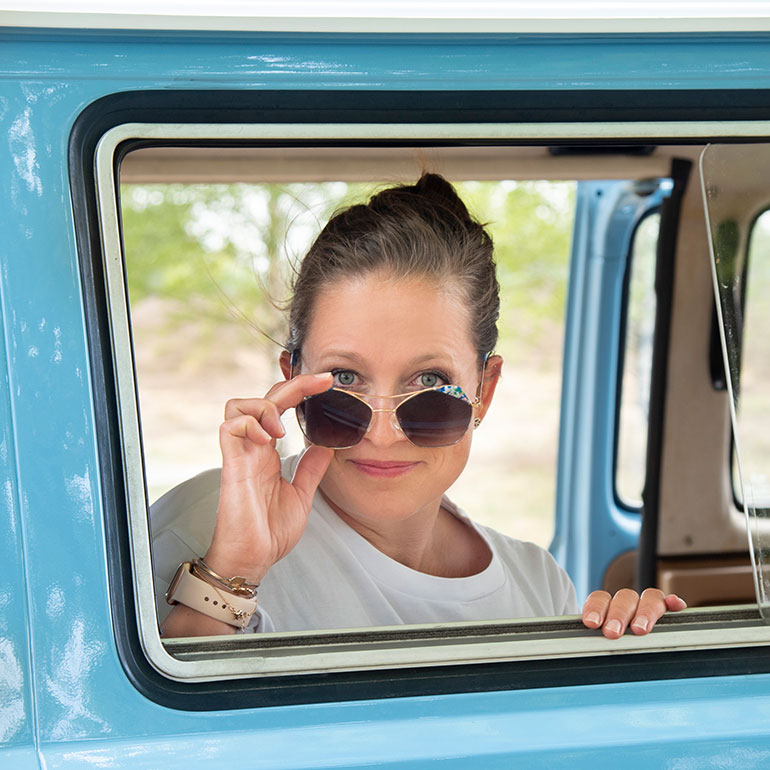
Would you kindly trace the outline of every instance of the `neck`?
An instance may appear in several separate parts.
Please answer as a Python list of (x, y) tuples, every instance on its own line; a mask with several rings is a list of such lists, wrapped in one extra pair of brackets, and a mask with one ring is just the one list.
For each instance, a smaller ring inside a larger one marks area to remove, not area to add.
[(394, 521), (380, 521), (362, 520), (344, 511), (322, 492), (324, 499), (342, 520), (377, 549), (394, 560), (414, 570), (439, 577), (466, 577), (482, 571), (489, 563), (491, 555), (486, 544), (476, 531), (441, 506), (440, 499), (424, 507), (407, 518)]

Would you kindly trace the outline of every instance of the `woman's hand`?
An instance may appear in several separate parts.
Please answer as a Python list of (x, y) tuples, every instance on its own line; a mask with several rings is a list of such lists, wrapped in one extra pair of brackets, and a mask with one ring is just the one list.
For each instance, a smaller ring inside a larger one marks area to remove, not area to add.
[(332, 386), (332, 374), (316, 375), (301, 375), (276, 385), (261, 399), (238, 399), (228, 401), (219, 434), (223, 461), (219, 504), (215, 529), (211, 544), (204, 558), (213, 570), (228, 577), (238, 575), (244, 576), (249, 582), (258, 583), (270, 567), (294, 547), (304, 531), (315, 491), (330, 463), (334, 451), (311, 445), (301, 459), (292, 480), (288, 481), (281, 476), (280, 458), (275, 448), (275, 440), (286, 433), (280, 420), (283, 412), (297, 405), (304, 397), (324, 391)]
[(646, 588), (640, 596), (635, 590), (625, 588), (618, 591), (612, 598), (607, 591), (594, 591), (587, 598), (582, 613), (582, 620), (585, 626), (592, 629), (601, 628), (604, 636), (610, 639), (616, 639), (623, 635), (629, 626), (635, 635), (644, 635), (651, 631), (660, 617), (667, 611), (680, 611), (687, 607), (685, 601), (673, 594), (665, 595), (661, 590), (654, 588)]

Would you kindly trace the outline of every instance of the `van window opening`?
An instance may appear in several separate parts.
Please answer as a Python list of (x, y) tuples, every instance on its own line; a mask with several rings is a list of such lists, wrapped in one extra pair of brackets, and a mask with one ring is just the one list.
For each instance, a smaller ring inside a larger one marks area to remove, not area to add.
[[(264, 651), (266, 644), (275, 650), (275, 656), (271, 654), (264, 670), (252, 670), (252, 675), (260, 675), (264, 673), (287, 673), (295, 671), (304, 671), (308, 672), (325, 670), (323, 666), (317, 668), (313, 661), (314, 649), (321, 653), (324, 648), (323, 635), (311, 635), (306, 638), (300, 636), (293, 640), (286, 638), (284, 647), (267, 638), (261, 639), (252, 639), (248, 641), (235, 639), (228, 643), (223, 644), (221, 640), (213, 640), (214, 647), (202, 640), (172, 640), (160, 643), (165, 646), (165, 652), (171, 652), (171, 659), (167, 656), (153, 657), (152, 660), (162, 660), (160, 668), (170, 673), (172, 678), (189, 679), (208, 679), (215, 670), (219, 672), (216, 676), (226, 675), (225, 671), (243, 670), (244, 665), (249, 668), (249, 655), (253, 655), (253, 651), (259, 650)], [(238, 244), (234, 242), (224, 242), (215, 225), (211, 226), (212, 217), (208, 216), (209, 223), (208, 231), (204, 225), (198, 229), (194, 227), (190, 230), (182, 226), (186, 238), (205, 240), (205, 248), (198, 245), (189, 252), (193, 253), (197, 249), (204, 251), (204, 258), (213, 252), (220, 253), (228, 252), (231, 264), (219, 265), (212, 270), (211, 266), (205, 266), (203, 272), (207, 274), (214, 273), (215, 283), (219, 284), (219, 288), (214, 292), (219, 303), (219, 310), (213, 315), (230, 316), (240, 316), (239, 322), (242, 326), (241, 330), (253, 339), (257, 339), (258, 333), (253, 329), (246, 331), (246, 324), (237, 305), (232, 302), (233, 295), (228, 295), (222, 287), (232, 290), (238, 281), (233, 281), (234, 276), (246, 269), (252, 281), (252, 286), (256, 283), (261, 290), (265, 288), (257, 279), (263, 273), (269, 273), (265, 260), (260, 258), (259, 254), (248, 255), (237, 268), (233, 269), (232, 259), (237, 255)], [(190, 189), (197, 185), (211, 185), (210, 182), (203, 183), (193, 174), (182, 179), (172, 177), (168, 180), (164, 180), (152, 175), (146, 178), (131, 178), (128, 174), (120, 180), (120, 193), (123, 197), (123, 214), (124, 218), (131, 215), (130, 208), (141, 209), (159, 201), (157, 192), (161, 192), (161, 199), (175, 186), (181, 185)], [(457, 633), (447, 633), (446, 644), (441, 644), (425, 658), (420, 652), (420, 646), (410, 650), (408, 665), (425, 665), (419, 661), (428, 660), (434, 652), (447, 662), (465, 660), (463, 650), (454, 647), (451, 640), (459, 638), (457, 634), (465, 634), (461, 629), (454, 629)], [(369, 634), (373, 635), (370, 640), (375, 646), (371, 647), (370, 653), (361, 650), (364, 668), (373, 665), (391, 666), (395, 649), (387, 641), (383, 648), (378, 648), (375, 642), (378, 632), (376, 627), (365, 631), (360, 641), (368, 645)], [(547, 650), (560, 648), (564, 645), (568, 647), (575, 643), (568, 640), (574, 639), (573, 632), (577, 630), (570, 626), (571, 621), (566, 620), (555, 624), (548, 623), (544, 628), (546, 633), (553, 636), (554, 646), (549, 645), (539, 645), (536, 641), (531, 649), (538, 649), (538, 655), (543, 654), (548, 655)], [(137, 319), (133, 318), (134, 306), (140, 307), (148, 295), (142, 296), (144, 290), (141, 286), (141, 279), (136, 280), (136, 275), (131, 276), (131, 268), (129, 264), (131, 247), (130, 242), (130, 235), (127, 230), (124, 234), (125, 238), (127, 255), (127, 268), (130, 297), (132, 305), (132, 323), (136, 323)], [(624, 163), (635, 164), (642, 160), (645, 165), (652, 164), (653, 173), (631, 175), (622, 178), (629, 180), (636, 178), (665, 177), (669, 168), (669, 161), (666, 156), (671, 154), (667, 152), (663, 157), (652, 156), (642, 159), (635, 155), (633, 161), (625, 158)], [(508, 635), (508, 630), (499, 629), (502, 635), (497, 637), (504, 644), (500, 648), (500, 654), (505, 655), (503, 651), (506, 640), (510, 639), (520, 653), (526, 657), (528, 646), (519, 644), (525, 639), (520, 634), (526, 633), (522, 624), (514, 622), (515, 629), (512, 636)], [(147, 430), (144, 414), (145, 405), (152, 396), (142, 395), (142, 365), (139, 354), (136, 349), (136, 343), (141, 336), (141, 317), (134, 332), (136, 359), (135, 363), (139, 382), (139, 397), (142, 403), (142, 419), (143, 429)], [(459, 183), (468, 185), (468, 192), (463, 191), (463, 197), (473, 206), (472, 196), (470, 190), (476, 185), (485, 185), (493, 182), (493, 178), (487, 173), (480, 179), (474, 180), (465, 175), (460, 175)], [(157, 483), (151, 482), (150, 475), (149, 462), (145, 464), (148, 474), (147, 478), (151, 498), (162, 493), (169, 483), (173, 485), (174, 480)], [(152, 636), (152, 628), (146, 625), (149, 616), (147, 604), (139, 610), (144, 614), (139, 625), (144, 628), (145, 642), (149, 641), (150, 648), (154, 644), (153, 640), (147, 638)], [(426, 631), (420, 628), (410, 631), (408, 626), (395, 632), (399, 635), (405, 634), (404, 640), (411, 634), (415, 639), (422, 638)], [(292, 178), (271, 183), (284, 188), (290, 185), (303, 185), (294, 175)], [(553, 184), (554, 180), (569, 178), (568, 174), (556, 176), (550, 168), (551, 176), (546, 180), (540, 179), (540, 184)], [(354, 180), (345, 180), (345, 185), (361, 184), (364, 188), (373, 183), (359, 177)], [(531, 185), (537, 182), (537, 177), (530, 174), (519, 180), (521, 186)], [(241, 184), (245, 186), (271, 184), (262, 179), (255, 179), (249, 178)], [(467, 628), (467, 632), (472, 639), (477, 632), (483, 636), (482, 625)], [(201, 315), (192, 303), (189, 308), (181, 308), (183, 316), (185, 311), (192, 310), (197, 322), (201, 320)], [(354, 645), (359, 644), (358, 637), (343, 630), (342, 635)], [(671, 643), (670, 636), (668, 640), (661, 633), (660, 640), (661, 649), (669, 647)], [(586, 179), (585, 161), (581, 159), (577, 165), (581, 167), (581, 175), (577, 178)], [(304, 647), (307, 649), (307, 655), (298, 657), (295, 652), (290, 652)], [(173, 280), (166, 285), (171, 287), (171, 294), (178, 290), (183, 281), (175, 286)], [(236, 184), (229, 179), (215, 183), (224, 186), (232, 186)], [(564, 283), (566, 288), (569, 260), (566, 260), (565, 266)], [(177, 306), (173, 314), (180, 309), (179, 305), (183, 305), (185, 301), (176, 296)], [(147, 435), (143, 435), (143, 447), (146, 454), (148, 450)], [(341, 666), (333, 663), (333, 670), (345, 670), (347, 663)], [(189, 270), (190, 265), (179, 265), (181, 274)], [(284, 245), (293, 246), (291, 238), (284, 236)], [(474, 648), (475, 641), (469, 646), (464, 647), (466, 655)], [(222, 197), (227, 206), (231, 206), (231, 202), (226, 194)], [(625, 644), (622, 640), (620, 646), (615, 647), (613, 651), (625, 649)], [(181, 194), (177, 201), (181, 199), (183, 203), (189, 203), (189, 200), (185, 200), (186, 194)], [(368, 179), (382, 179), (387, 177), (373, 175), (369, 175)], [(306, 180), (303, 184), (318, 184), (319, 180), (315, 179), (310, 182)], [(182, 342), (182, 346), (188, 343), (180, 333), (179, 338)], [(178, 332), (182, 328), (176, 319), (174, 323)], [(165, 225), (171, 226), (173, 217), (165, 221)], [(745, 620), (736, 617), (736, 622), (740, 625)], [(727, 633), (733, 633), (736, 628), (734, 624)], [(386, 637), (393, 632), (382, 630)], [(216, 444), (214, 439), (212, 443), (216, 456)], [(184, 371), (186, 365), (180, 365), (180, 372)], [(220, 649), (224, 657), (216, 653), (216, 649)], [(148, 333), (144, 339), (150, 339), (153, 335)], [(313, 636), (317, 637), (318, 645), (314, 644)], [(106, 204), (106, 198), (102, 195), (101, 202)], [(515, 529), (515, 523), (513, 532), (518, 535), (520, 531)], [(158, 344), (158, 340), (154, 339), (150, 344)], [(166, 469), (170, 468), (173, 463), (167, 463)], [(247, 296), (246, 301), (253, 301), (253, 294), (250, 300)], [(185, 375), (189, 376), (191, 370), (187, 370)], [(244, 656), (239, 656), (238, 649), (242, 652)], [(135, 193), (138, 197), (131, 201)], [(535, 634), (540, 634), (541, 630), (536, 630)], [(236, 240), (237, 236), (233, 236), (232, 241)], [(668, 621), (661, 626), (668, 626)], [(144, 596), (146, 601), (147, 595), (145, 591)], [(102, 164), (102, 170), (107, 167)], [(106, 178), (103, 172), (101, 178)], [(472, 490), (476, 495), (478, 490)], [(141, 243), (137, 248), (142, 249)], [(191, 148), (184, 152), (191, 152)], [(199, 211), (206, 210), (199, 207)], [(268, 283), (272, 278), (268, 276)], [(219, 272), (221, 267), (226, 268)], [(317, 213), (313, 215), (318, 219)], [(570, 165), (570, 160), (565, 161)], [(130, 205), (125, 204), (130, 200)], [(178, 222), (174, 226), (178, 228)], [(138, 316), (142, 314), (142, 308)], [(203, 332), (202, 337), (207, 336)], [(138, 510), (134, 504), (134, 510)], [(172, 661), (178, 661), (178, 665)], [(192, 664), (192, 668), (186, 664)], [(683, 153), (687, 154), (686, 148)], [(232, 231), (236, 232), (238, 227)], [(194, 336), (198, 335), (197, 331)]]

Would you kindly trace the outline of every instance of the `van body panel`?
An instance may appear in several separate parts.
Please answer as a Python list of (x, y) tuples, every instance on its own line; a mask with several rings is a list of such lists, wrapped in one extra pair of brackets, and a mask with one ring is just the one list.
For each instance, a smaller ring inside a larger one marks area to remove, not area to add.
[[(241, 729), (233, 730), (233, 713), (187, 715), (186, 735), (152, 730), (144, 737), (133, 738), (116, 735), (91, 741), (76, 741), (42, 747), (48, 768), (77, 768), (100, 762), (117, 769), (153, 766), (160, 757), (168, 770), (187, 767), (192, 755), (209, 767), (221, 767), (230, 762), (247, 767), (287, 770), (298, 768), (351, 767), (420, 768), (435, 762), (451, 767), (510, 767), (513, 761), (528, 767), (590, 768), (622, 755), (628, 767), (669, 766), (678, 762), (700, 762), (699, 767), (762, 768), (770, 758), (767, 734), (770, 677), (753, 677), (749, 686), (735, 678), (643, 683), (630, 688), (625, 685), (555, 689), (529, 692), (475, 694), (263, 710), (255, 714), (236, 712)], [(164, 720), (170, 715), (158, 713), (155, 720)]]
[(0, 34), (4, 50), (4, 76), (34, 91), (53, 80), (66, 90), (69, 105), (76, 105), (78, 92), (87, 98), (140, 87), (297, 89), (306, 88), (481, 90), (505, 89), (556, 90), (573, 88), (627, 90), (706, 88), (766, 88), (770, 83), (770, 66), (767, 55), (770, 33), (679, 36), (665, 35), (368, 35), (360, 36), (256, 34), (166, 33), (4, 29)]
[[(8, 340), (6, 336), (9, 326), (3, 323), (4, 334), (0, 335), (0, 361), (3, 368), (0, 383), (0, 485), (2, 492), (0, 499), (0, 607), (0, 758), (7, 751), (11, 752), (20, 767), (37, 767), (37, 762), (34, 748), (33, 670), (30, 659), (31, 629), (29, 625), (27, 583), (25, 567), (23, 526), (18, 491), (16, 457), (16, 443), (10, 395), (15, 383), (13, 363), (19, 352), (14, 339), (10, 340), (12, 350), (16, 351), (10, 358), (6, 354)], [(4, 307), (4, 294), (0, 288), (0, 307)], [(2, 261), (7, 265), (8, 255), (3, 254)]]
[[(137, 690), (119, 656), (110, 602), (105, 520), (115, 512), (103, 510), (96, 424), (82, 286), (68, 176), (68, 144), (73, 123), (89, 104), (115, 93), (148, 90), (434, 90), (453, 91), (594, 89), (619, 91), (649, 90), (770, 88), (770, 35), (642, 36), (419, 36), (166, 33), (5, 29), (0, 34), (0, 115), (10, 151), (0, 154), (4, 220), (0, 257), (4, 376), (0, 408), (0, 471), (4, 488), (0, 509), (0, 766), (36, 768), (38, 745), (45, 767), (189, 767), (191, 757), (205, 767), (309, 768), (314, 767), (420, 767), (441, 761), (449, 767), (510, 767), (515, 760), (529, 767), (597, 767), (623, 756), (626, 766), (765, 767), (770, 759), (770, 674), (722, 676), (716, 666), (677, 681), (643, 681), (547, 688), (216, 711), (183, 711), (158, 705)], [(592, 522), (583, 520), (576, 530), (594, 537)]]

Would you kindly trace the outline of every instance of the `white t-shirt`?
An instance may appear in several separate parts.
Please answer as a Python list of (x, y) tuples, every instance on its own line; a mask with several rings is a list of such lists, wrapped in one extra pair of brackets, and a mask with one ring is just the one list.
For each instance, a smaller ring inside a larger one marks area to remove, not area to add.
[[(420, 573), (388, 557), (341, 520), (317, 492), (303, 537), (291, 552), (271, 568), (259, 587), (259, 611), (250, 625), (254, 631), (289, 631), (555, 616), (578, 613), (575, 590), (569, 578), (547, 551), (532, 543), (518, 541), (475, 523), (445, 498), (442, 505), (482, 536), (493, 555), (485, 570), (469, 577), (447, 578)], [(207, 471), (172, 489), (150, 508), (158, 610), (161, 622), (171, 609), (163, 597), (179, 563), (200, 556), (206, 551), (212, 537), (219, 494), (220, 470)], [(285, 477), (291, 478), (300, 456), (285, 458), (281, 467)]]

